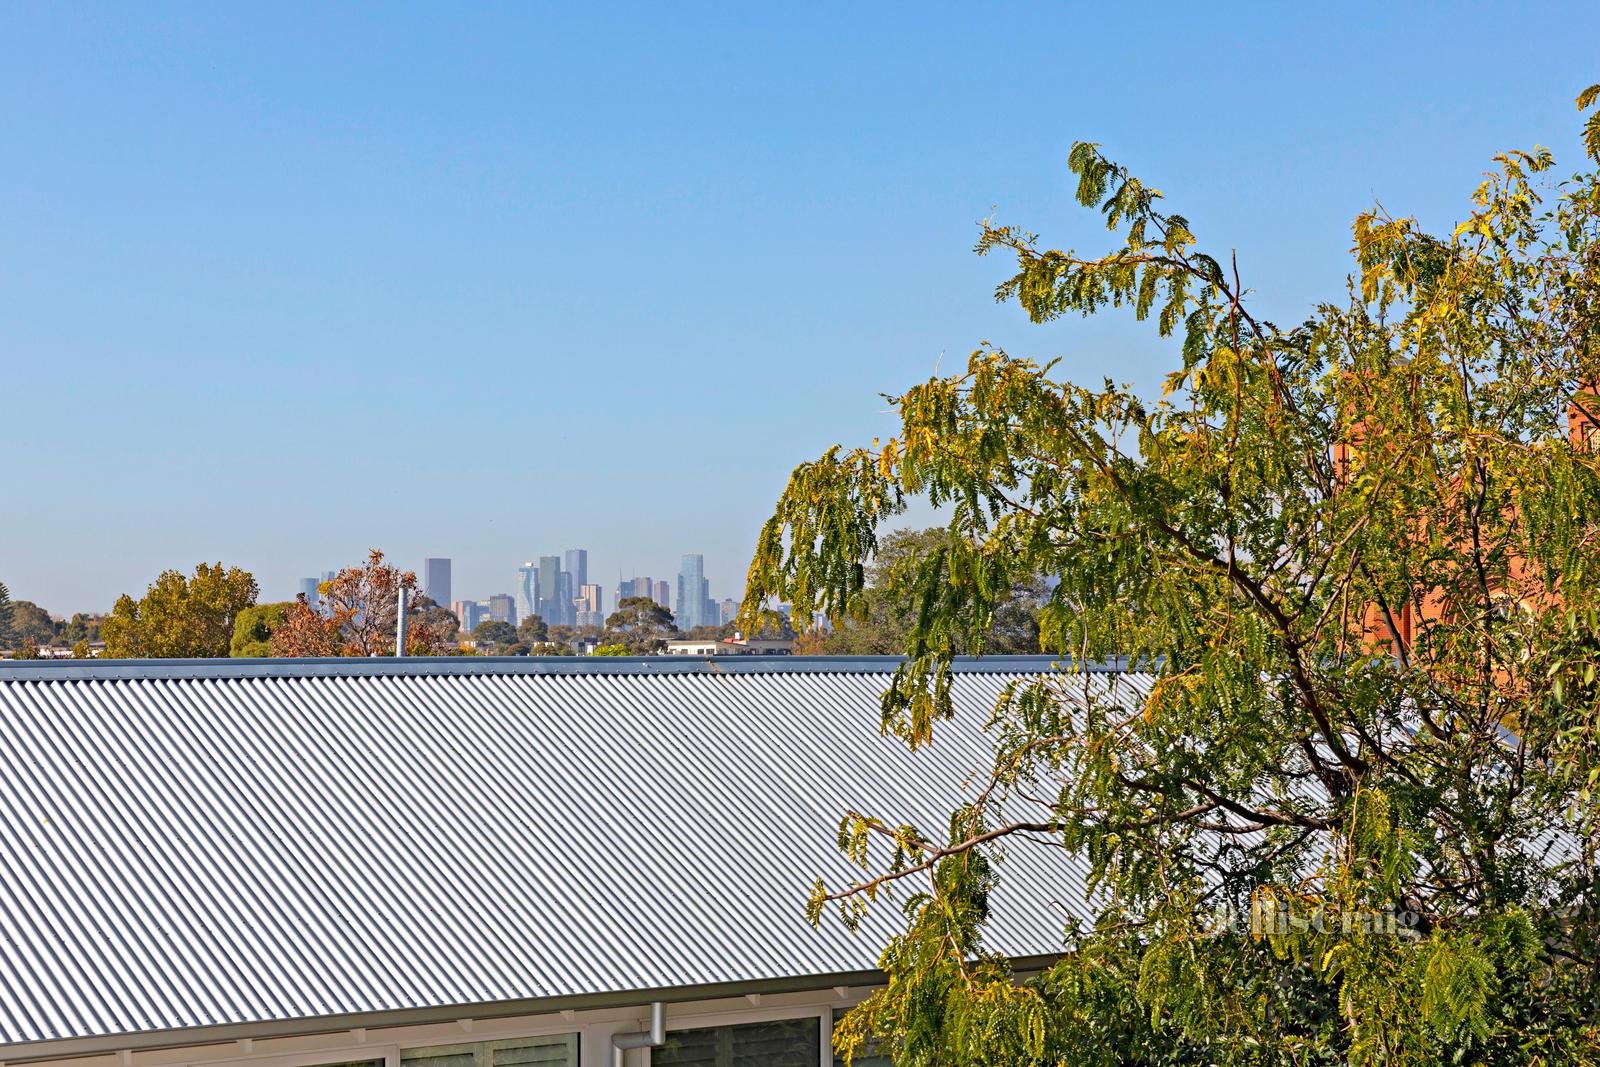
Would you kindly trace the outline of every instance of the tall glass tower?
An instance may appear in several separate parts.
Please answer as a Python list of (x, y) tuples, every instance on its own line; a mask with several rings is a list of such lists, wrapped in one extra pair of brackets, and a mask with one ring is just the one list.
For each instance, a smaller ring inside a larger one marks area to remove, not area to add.
[(558, 586), (558, 598), (562, 608), (564, 624), (575, 625), (577, 608), (576, 603), (576, 590), (573, 585), (573, 576), (569, 573), (564, 571), (559, 575)]
[(451, 559), (430, 557), (424, 560), (423, 593), (436, 604), (447, 607), (451, 604)]
[(564, 555), (565, 571), (572, 575), (572, 587), (577, 590), (588, 584), (588, 553), (586, 549), (579, 548), (567, 550)]
[(527, 562), (518, 568), (517, 602), (516, 606), (519, 619), (538, 614), (538, 604), (540, 568), (531, 562)]
[(538, 569), (538, 613), (548, 625), (568, 625), (572, 607), (570, 602), (563, 607), (560, 594), (561, 558), (553, 555), (540, 557)]
[(675, 616), (675, 621), (678, 628), (686, 631), (698, 626), (707, 625), (705, 606), (709, 596), (708, 583), (704, 577), (704, 562), (702, 554), (685, 554), (682, 558), (678, 581)]

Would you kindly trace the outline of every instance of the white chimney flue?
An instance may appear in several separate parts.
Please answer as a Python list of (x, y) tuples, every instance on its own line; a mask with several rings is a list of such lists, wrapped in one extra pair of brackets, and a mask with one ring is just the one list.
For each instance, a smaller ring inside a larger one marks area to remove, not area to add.
[(402, 585), (398, 590), (397, 601), (396, 644), (396, 657), (402, 657), (406, 655), (407, 630), (409, 599), (409, 590)]

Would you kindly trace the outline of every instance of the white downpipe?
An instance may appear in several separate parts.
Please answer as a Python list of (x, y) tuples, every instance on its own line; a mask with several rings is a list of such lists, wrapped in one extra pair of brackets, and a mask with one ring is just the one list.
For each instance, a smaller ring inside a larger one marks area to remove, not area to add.
[(648, 1030), (613, 1034), (611, 1040), (613, 1047), (613, 1067), (625, 1067), (626, 1051), (632, 1049), (658, 1047), (665, 1043), (664, 1004), (660, 1001), (651, 1003), (650, 1025)]

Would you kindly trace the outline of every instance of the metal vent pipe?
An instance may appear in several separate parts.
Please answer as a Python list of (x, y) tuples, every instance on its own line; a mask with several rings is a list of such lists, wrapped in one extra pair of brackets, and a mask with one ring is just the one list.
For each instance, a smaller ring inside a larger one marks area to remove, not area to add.
[(611, 1040), (613, 1047), (613, 1067), (624, 1067), (627, 1049), (659, 1047), (665, 1043), (664, 1004), (658, 1001), (651, 1004), (650, 1026), (648, 1030), (613, 1034)]

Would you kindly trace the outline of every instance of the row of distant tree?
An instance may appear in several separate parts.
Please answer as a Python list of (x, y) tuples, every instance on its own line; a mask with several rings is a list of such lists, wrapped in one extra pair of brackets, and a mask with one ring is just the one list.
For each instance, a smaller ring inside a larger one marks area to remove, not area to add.
[(675, 625), (672, 613), (649, 597), (631, 597), (623, 599), (608, 617), (604, 627), (549, 625), (538, 615), (525, 617), (515, 625), (501, 620), (490, 620), (479, 624), (470, 634), (475, 651), (481, 654), (506, 655), (574, 655), (579, 648), (590, 648), (599, 655), (646, 655), (661, 651), (669, 640), (681, 635)]
[[(647, 597), (624, 598), (602, 627), (551, 626), (535, 615), (516, 623), (485, 621), (464, 635), (453, 612), (416, 593), (417, 576), (388, 564), (381, 550), (373, 549), (362, 564), (344, 568), (320, 586), (316, 604), (302, 599), (258, 604), (259, 586), (250, 572), (218, 563), (200, 563), (190, 575), (172, 569), (159, 575), (142, 596), (122, 595), (107, 616), (75, 615), (63, 622), (29, 601), (13, 601), (0, 583), (0, 647), (26, 658), (45, 646), (73, 646), (75, 656), (89, 656), (92, 642), (104, 641), (104, 656), (112, 658), (315, 657), (393, 655), (400, 590), (408, 591), (407, 653), (415, 656), (463, 652), (498, 655), (569, 655), (582, 648), (609, 655), (645, 655), (660, 652), (673, 637), (726, 638), (734, 635), (736, 624), (679, 631), (671, 611)], [(943, 530), (904, 531), (886, 536), (870, 569), (864, 609), (834, 625), (796, 634), (786, 618), (762, 622), (762, 636), (795, 638), (797, 653), (819, 655), (897, 654), (906, 650), (915, 622), (915, 610), (887, 595), (893, 575), (911, 569), (937, 549)], [(982, 651), (994, 653), (1033, 652), (1039, 649), (1037, 616), (1043, 587), (1030, 585), (1017, 589), (998, 607)]]
[(99, 628), (102, 616), (78, 613), (67, 619), (56, 619), (36, 603), (26, 600), (13, 600), (5, 583), (0, 581), (0, 649), (7, 649), (22, 657), (35, 656), (39, 648), (50, 646), (73, 646), (87, 655), (89, 643), (99, 640)]

